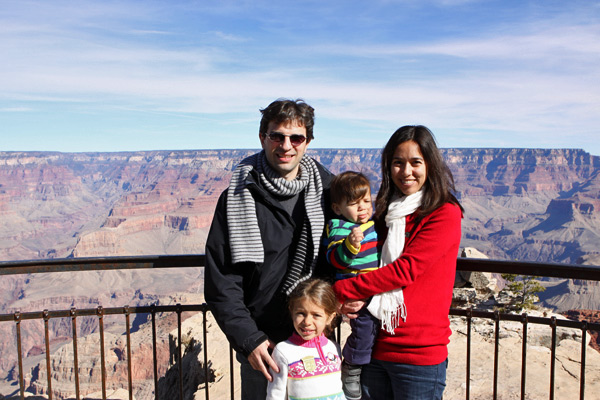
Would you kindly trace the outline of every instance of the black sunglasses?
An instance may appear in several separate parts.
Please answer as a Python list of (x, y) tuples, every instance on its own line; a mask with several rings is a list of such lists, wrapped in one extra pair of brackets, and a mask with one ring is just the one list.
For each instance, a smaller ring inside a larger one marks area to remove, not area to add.
[(296, 147), (300, 145), (306, 141), (306, 136), (301, 135), (297, 134), (287, 135), (277, 132), (273, 132), (265, 134), (269, 139), (275, 143), (280, 143), (284, 142), (286, 137), (289, 137), (291, 142), (292, 146)]

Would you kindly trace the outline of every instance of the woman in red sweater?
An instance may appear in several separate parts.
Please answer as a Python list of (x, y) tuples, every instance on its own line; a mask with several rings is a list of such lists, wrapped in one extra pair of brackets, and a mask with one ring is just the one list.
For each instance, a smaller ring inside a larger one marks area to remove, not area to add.
[(371, 363), (363, 367), (361, 375), (362, 398), (377, 400), (427, 400), (441, 399), (445, 385), (449, 338), (451, 333), (448, 315), (451, 302), (461, 231), (462, 206), (453, 194), (454, 184), (452, 175), (441, 155), (430, 130), (423, 126), (403, 126), (394, 133), (382, 152), (382, 181), (376, 200), (375, 221), (379, 225), (378, 233), (384, 242), (382, 252), (381, 268), (366, 274), (336, 282), (334, 287), (343, 312), (356, 311), (356, 304), (364, 304), (360, 300), (373, 296), (368, 308), (382, 323), (373, 351)]

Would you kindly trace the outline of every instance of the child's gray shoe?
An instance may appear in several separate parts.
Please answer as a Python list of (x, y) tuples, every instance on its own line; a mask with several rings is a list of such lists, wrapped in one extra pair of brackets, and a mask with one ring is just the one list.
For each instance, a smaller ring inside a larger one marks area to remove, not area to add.
[(341, 370), (342, 374), (342, 383), (343, 391), (345, 395), (348, 400), (361, 400), (362, 396), (361, 386), (360, 381), (361, 372), (362, 368), (360, 365), (353, 365), (343, 362)]

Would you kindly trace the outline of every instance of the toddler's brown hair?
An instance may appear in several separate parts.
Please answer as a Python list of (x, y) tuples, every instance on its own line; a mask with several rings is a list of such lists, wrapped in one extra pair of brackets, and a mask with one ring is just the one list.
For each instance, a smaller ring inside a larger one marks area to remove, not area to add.
[(370, 190), (370, 183), (368, 178), (362, 173), (353, 171), (345, 171), (335, 176), (332, 180), (330, 185), (331, 201), (332, 203), (339, 204), (343, 203), (344, 201), (349, 202), (355, 201), (363, 198)]

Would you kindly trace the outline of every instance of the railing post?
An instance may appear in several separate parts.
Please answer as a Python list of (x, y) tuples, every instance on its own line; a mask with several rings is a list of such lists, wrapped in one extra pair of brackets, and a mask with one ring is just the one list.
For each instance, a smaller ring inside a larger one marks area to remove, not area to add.
[(500, 315), (498, 310), (494, 310), (495, 330), (495, 335), (494, 358), (494, 365), (493, 388), (493, 400), (497, 400), (498, 377), (499, 351), (499, 327)]
[(472, 307), (467, 308), (467, 344), (466, 377), (466, 400), (470, 400), (470, 386), (471, 364), (471, 341), (472, 319)]
[(230, 396), (231, 400), (234, 400), (235, 383), (234, 372), (234, 354), (233, 349), (230, 344), (229, 348), (230, 358)]
[(525, 400), (526, 376), (527, 347), (528, 325), (528, 317), (527, 313), (522, 313), (521, 316), (523, 327), (522, 357), (521, 380), (521, 400)]
[(25, 389), (24, 386), (23, 365), (22, 354), (22, 350), (21, 325), (20, 327), (21, 321), (21, 315), (18, 311), (14, 313), (14, 319), (16, 324), (17, 346), (17, 352), (19, 376), (20, 396), (21, 400), (24, 400), (25, 396), (24, 393)]
[(154, 394), (155, 400), (159, 400), (158, 385), (158, 371), (157, 348), (157, 343), (156, 320), (156, 306), (153, 304), (151, 307), (152, 332), (153, 342), (153, 362), (154, 384)]
[(130, 329), (130, 310), (127, 304), (123, 309), (125, 315), (126, 325), (126, 339), (127, 343), (126, 347), (127, 355), (128, 380), (129, 400), (133, 400), (132, 374), (131, 346)]
[(557, 321), (555, 316), (551, 317), (550, 326), (552, 331), (551, 350), (551, 357), (550, 378), (550, 382), (549, 399), (554, 400), (555, 376), (556, 352), (557, 328)]
[(52, 388), (51, 376), (50, 355), (50, 350), (49, 327), (49, 312), (46, 308), (43, 312), (44, 328), (45, 339), (46, 359), (46, 364), (47, 382), (48, 386), (47, 389), (48, 399), (51, 400), (53, 399)]
[(205, 384), (205, 396), (206, 400), (209, 400), (209, 374), (208, 359), (207, 342), (208, 344), (207, 335), (207, 312), (206, 308), (203, 312), (203, 348), (204, 362)]
[(72, 324), (73, 345), (74, 357), (73, 361), (74, 361), (75, 386), (76, 393), (75, 394), (77, 400), (80, 400), (80, 388), (79, 377), (78, 356), (77, 335), (76, 312), (76, 308), (74, 307), (70, 309), (70, 313)]
[(105, 357), (104, 334), (104, 321), (103, 317), (104, 315), (104, 311), (102, 306), (98, 306), (96, 311), (98, 318), (99, 327), (100, 345), (101, 368), (102, 390), (102, 399), (106, 400), (106, 364)]
[(587, 337), (587, 331), (588, 323), (584, 320), (581, 327), (582, 331), (581, 363), (580, 382), (580, 400), (584, 400), (585, 394), (585, 371), (586, 359)]
[(182, 309), (181, 304), (178, 303), (176, 306), (177, 319), (178, 323), (178, 340), (177, 359), (179, 380), (178, 385), (179, 383), (179, 399), (183, 400), (183, 377), (182, 354)]

